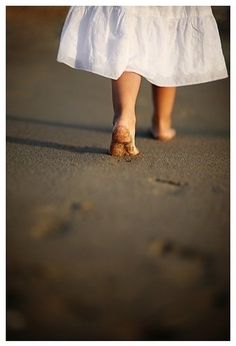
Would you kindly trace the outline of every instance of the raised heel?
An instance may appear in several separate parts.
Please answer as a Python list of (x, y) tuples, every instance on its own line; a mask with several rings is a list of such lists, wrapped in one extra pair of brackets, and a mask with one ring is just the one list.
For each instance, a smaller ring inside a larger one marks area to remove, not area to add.
[(176, 137), (176, 130), (172, 128), (164, 130), (164, 131), (157, 133), (159, 132), (152, 127), (150, 130), (151, 134), (153, 137), (153, 138), (157, 139), (161, 141), (169, 141)]

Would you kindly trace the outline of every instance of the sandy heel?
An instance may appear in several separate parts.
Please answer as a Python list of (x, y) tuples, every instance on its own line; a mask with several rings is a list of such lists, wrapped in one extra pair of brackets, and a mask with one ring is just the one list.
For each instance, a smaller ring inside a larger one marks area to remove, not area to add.
[(135, 156), (139, 154), (139, 151), (135, 145), (134, 140), (134, 136), (131, 136), (130, 131), (126, 128), (122, 126), (118, 126), (113, 128), (112, 139), (110, 147), (110, 154), (113, 156)]

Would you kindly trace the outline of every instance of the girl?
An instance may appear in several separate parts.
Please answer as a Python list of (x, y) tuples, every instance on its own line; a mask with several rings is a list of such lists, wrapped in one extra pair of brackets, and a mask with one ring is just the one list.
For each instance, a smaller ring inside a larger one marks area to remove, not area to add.
[(81, 69), (95, 73), (111, 79), (112, 85), (112, 96), (114, 112), (110, 154), (115, 156), (136, 155), (140, 153), (135, 144), (135, 129), (136, 123), (135, 106), (142, 75), (152, 84), (152, 90), (154, 110), (152, 120), (151, 133), (155, 139), (164, 140), (171, 140), (177, 132), (171, 127), (171, 116), (176, 94), (176, 87), (180, 86), (207, 82), (228, 77), (221, 46), (217, 25), (210, 6), (84, 6), (70, 8), (62, 31), (57, 60), (77, 69)]

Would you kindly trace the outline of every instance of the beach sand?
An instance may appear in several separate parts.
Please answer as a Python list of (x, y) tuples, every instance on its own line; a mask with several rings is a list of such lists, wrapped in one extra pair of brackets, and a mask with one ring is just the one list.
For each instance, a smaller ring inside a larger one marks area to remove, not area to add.
[[(143, 78), (137, 102), (137, 132), (136, 143), (141, 153), (139, 157), (116, 158), (108, 155), (112, 124), (111, 84), (108, 79), (83, 71), (76, 71), (56, 61), (59, 38), (67, 7), (8, 7), (7, 12), (7, 340), (229, 340), (229, 119), (229, 78), (210, 83), (178, 88), (173, 120), (178, 135), (172, 142), (164, 143), (151, 139), (149, 132), (152, 109), (150, 84)], [(228, 8), (216, 8), (225, 56), (229, 67)]]

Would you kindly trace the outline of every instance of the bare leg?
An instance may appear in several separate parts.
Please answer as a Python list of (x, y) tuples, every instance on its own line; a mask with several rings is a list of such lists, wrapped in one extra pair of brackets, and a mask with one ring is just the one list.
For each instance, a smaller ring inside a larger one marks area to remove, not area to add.
[(163, 140), (169, 140), (173, 138), (176, 134), (175, 130), (171, 128), (171, 118), (175, 100), (176, 94), (176, 87), (159, 87), (155, 85), (152, 85), (152, 91), (154, 111), (152, 122), (152, 133), (154, 137)]
[(133, 72), (125, 71), (118, 80), (112, 80), (112, 96), (114, 113), (113, 124), (113, 133), (111, 146), (110, 151), (112, 155), (122, 156), (125, 155), (137, 155), (139, 151), (138, 150), (135, 145), (135, 128), (136, 122), (135, 109), (136, 101), (141, 81), (141, 76)]

